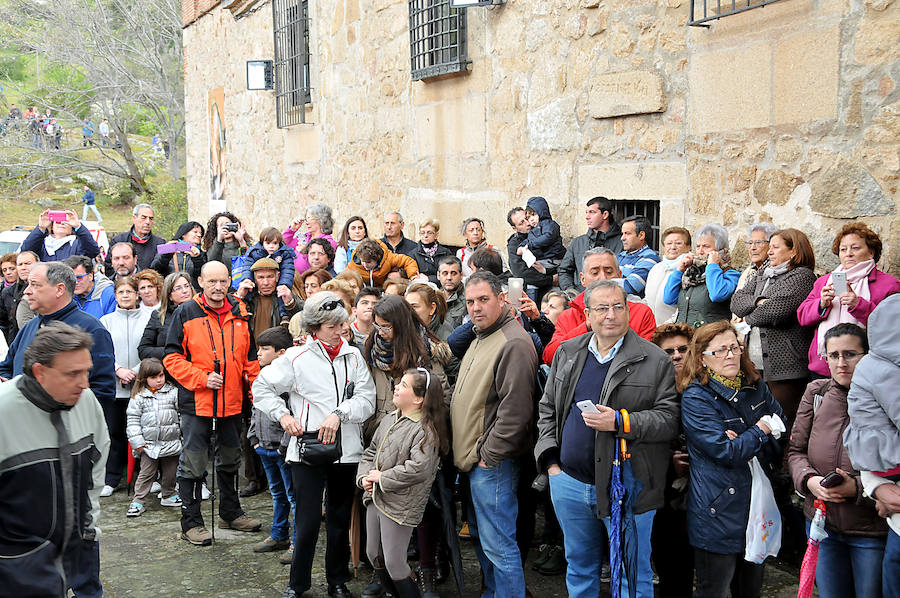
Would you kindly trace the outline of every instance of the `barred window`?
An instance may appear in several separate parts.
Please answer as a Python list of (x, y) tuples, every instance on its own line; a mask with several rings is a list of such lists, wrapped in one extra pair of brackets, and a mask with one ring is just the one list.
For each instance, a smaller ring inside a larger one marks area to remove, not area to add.
[(413, 80), (420, 80), (446, 74), (466, 71), (468, 64), (466, 34), (466, 14), (465, 9), (450, 8), (450, 0), (409, 0), (411, 72)]
[(283, 128), (305, 122), (305, 105), (311, 102), (310, 85), (310, 66), (308, 0), (273, 0), (273, 22), (275, 54), (274, 68), (277, 126)]
[(656, 251), (659, 251), (660, 245), (660, 202), (652, 200), (612, 200), (612, 211), (617, 223), (620, 222), (626, 218), (632, 216), (644, 216), (650, 221), (651, 227), (651, 232), (646, 241), (649, 246)]

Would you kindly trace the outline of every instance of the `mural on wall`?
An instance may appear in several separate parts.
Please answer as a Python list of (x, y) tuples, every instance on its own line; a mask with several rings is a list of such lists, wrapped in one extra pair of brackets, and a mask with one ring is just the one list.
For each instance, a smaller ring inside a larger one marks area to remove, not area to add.
[(210, 201), (224, 201), (226, 186), (225, 162), (226, 140), (226, 131), (224, 113), (224, 88), (220, 87), (209, 91), (208, 102), (209, 135), (210, 179)]

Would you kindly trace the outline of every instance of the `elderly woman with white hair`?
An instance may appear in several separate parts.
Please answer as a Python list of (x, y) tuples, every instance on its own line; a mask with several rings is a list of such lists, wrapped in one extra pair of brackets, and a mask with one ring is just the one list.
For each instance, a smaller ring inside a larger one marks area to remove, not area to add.
[(685, 254), (666, 282), (663, 294), (663, 300), (667, 305), (677, 306), (678, 310), (675, 322), (688, 324), (696, 328), (708, 323), (731, 319), (730, 299), (737, 286), (741, 274), (730, 266), (730, 256), (728, 248), (728, 231), (720, 224), (707, 224), (699, 228), (694, 236), (696, 240), (695, 251)]
[[(282, 233), (282, 237), (285, 244), (296, 251), (295, 266), (297, 276), (311, 268), (307, 256), (309, 244), (314, 238), (325, 238), (336, 251), (338, 245), (332, 236), (334, 222), (331, 208), (326, 204), (319, 202), (309, 206), (302, 217), (295, 218)], [(308, 231), (301, 237), (298, 233), (304, 224)]]
[(742, 289), (753, 273), (764, 267), (768, 258), (769, 242), (772, 236), (780, 228), (771, 222), (758, 222), (750, 226), (748, 232), (748, 239), (746, 244), (750, 260), (750, 264), (745, 269), (742, 273), (738, 282), (737, 289)]
[[(281, 425), (292, 436), (285, 458), (291, 469), (296, 498), (295, 542), (289, 585), (282, 597), (298, 597), (311, 588), (311, 573), (320, 525), (323, 491), (327, 489), (325, 525), (326, 537), (325, 569), (329, 597), (347, 598), (351, 595), (345, 584), (351, 579), (347, 564), (350, 558), (349, 531), (357, 465), (363, 453), (361, 426), (375, 411), (375, 385), (360, 351), (342, 339), (341, 333), (349, 318), (348, 311), (338, 296), (324, 290), (307, 299), (303, 311), (304, 324), (310, 335), (310, 340), (302, 346), (292, 348), (263, 369), (253, 385), (254, 407)], [(288, 405), (280, 396), (289, 393)]]

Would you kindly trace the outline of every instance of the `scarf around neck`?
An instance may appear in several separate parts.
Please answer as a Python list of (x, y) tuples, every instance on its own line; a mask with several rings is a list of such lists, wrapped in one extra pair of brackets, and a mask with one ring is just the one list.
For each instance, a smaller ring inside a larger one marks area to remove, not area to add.
[[(825, 320), (819, 324), (817, 331), (817, 349), (820, 356), (825, 355), (824, 339), (827, 332), (835, 326), (841, 323), (852, 323), (865, 327), (862, 323), (853, 316), (847, 306), (840, 304), (840, 296), (835, 296)], [(845, 269), (841, 266), (837, 268), (835, 272), (846, 272), (848, 288), (854, 292), (859, 298), (869, 300), (871, 299), (868, 277), (875, 268), (875, 261), (871, 259), (857, 264), (849, 269)], [(833, 277), (829, 274), (826, 284), (830, 283)]]
[(77, 238), (74, 234), (59, 238), (53, 237), (52, 235), (48, 235), (45, 239), (44, 244), (45, 249), (48, 255), (52, 256), (62, 247), (66, 244), (72, 242)]
[(439, 247), (437, 241), (430, 244), (426, 244), (422, 243), (421, 245), (425, 254), (429, 257), (433, 258), (437, 251)]
[[(705, 284), (706, 278), (706, 268), (709, 262), (707, 256), (695, 256), (692, 263), (685, 271), (682, 276), (682, 288), (688, 288)], [(724, 271), (730, 269), (730, 263), (731, 257), (727, 247), (719, 251), (720, 259), (719, 267)]]
[(714, 372), (714, 371), (707, 367), (707, 372), (710, 377), (730, 389), (737, 391), (739, 391), (743, 386), (744, 377), (743, 372), (739, 372), (736, 378), (728, 378)]
[(394, 360), (393, 341), (386, 341), (376, 332), (374, 336), (371, 354), (373, 365), (379, 369), (386, 372), (392, 369)]

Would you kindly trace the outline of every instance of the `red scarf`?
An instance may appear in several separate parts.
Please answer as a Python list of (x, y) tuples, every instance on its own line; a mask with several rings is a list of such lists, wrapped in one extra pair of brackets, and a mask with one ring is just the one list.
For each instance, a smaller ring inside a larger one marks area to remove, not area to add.
[(144, 237), (137, 236), (133, 228), (132, 227), (131, 234), (131, 241), (138, 244), (143, 244), (147, 243), (150, 239), (152, 235), (151, 233)]
[(313, 335), (313, 338), (319, 342), (332, 362), (339, 354), (343, 339), (340, 339), (338, 344), (334, 346), (330, 345)]
[(225, 315), (231, 311), (231, 306), (227, 299), (224, 300), (222, 306), (218, 307), (214, 307), (209, 304), (205, 295), (205, 293), (201, 293), (201, 299), (203, 304), (220, 317)]

